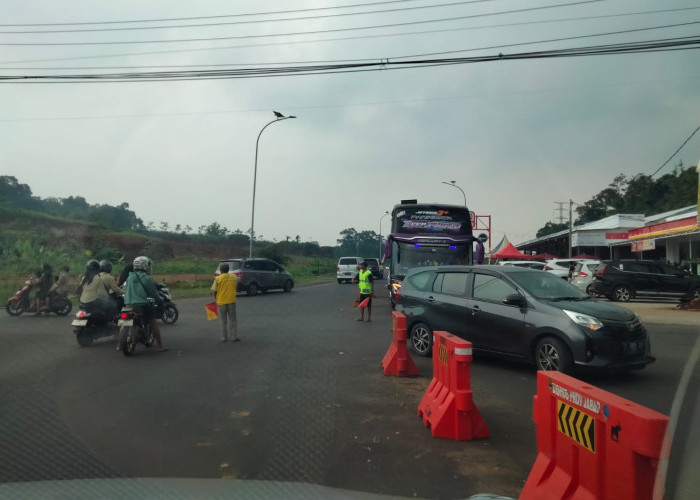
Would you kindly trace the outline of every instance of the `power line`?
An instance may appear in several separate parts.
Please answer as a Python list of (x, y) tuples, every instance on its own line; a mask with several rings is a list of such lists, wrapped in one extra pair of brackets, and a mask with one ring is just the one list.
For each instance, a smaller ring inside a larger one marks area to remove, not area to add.
[(80, 46), (103, 45), (123, 45), (146, 44), (180, 43), (210, 41), (242, 39), (267, 38), (286, 36), (295, 36), (331, 33), (388, 28), (444, 22), (518, 13), (538, 11), (549, 9), (581, 5), (600, 2), (604, 0), (581, 0), (576, 2), (504, 11), (428, 20), (348, 28), (341, 28), (292, 33), (276, 33), (256, 35), (245, 35), (225, 37), (215, 37), (180, 39), (131, 41), (83, 42), (57, 42), (49, 43), (41, 42), (19, 43), (0, 43), (0, 46)]
[(244, 78), (360, 72), (394, 69), (417, 68), (509, 60), (547, 59), (554, 58), (620, 54), (657, 52), (675, 50), (691, 50), (700, 48), (700, 37), (683, 37), (679, 38), (603, 45), (534, 52), (455, 58), (423, 59), (406, 61), (391, 61), (387, 60), (337, 64), (291, 66), (276, 68), (267, 67), (200, 71), (184, 71), (88, 74), (48, 75), (18, 75), (0, 76), (0, 83), (33, 83), (142, 81), (177, 81)]
[(676, 155), (690, 140), (700, 129), (699, 125), (691, 134), (681, 145), (660, 167), (649, 176), (650, 178), (657, 174), (660, 170), (672, 160)]
[(42, 26), (72, 26), (102, 24), (123, 24), (136, 23), (159, 22), (185, 21), (196, 20), (258, 16), (297, 13), (361, 7), (412, 2), (417, 0), (389, 0), (385, 1), (339, 6), (333, 6), (314, 8), (300, 9), (254, 13), (232, 14), (205, 16), (170, 18), (128, 20), (108, 21), (73, 22), (65, 23), (43, 23), (21, 24), (0, 24), (0, 27), (19, 27)]
[[(281, 45), (302, 44), (337, 41), (405, 36), (471, 30), (543, 24), (607, 18), (649, 14), (682, 10), (693, 10), (700, 9), (700, 7), (690, 7), (690, 8), (635, 12), (595, 16), (590, 16), (510, 23), (432, 30), (417, 31), (400, 33), (369, 35), (300, 41), (291, 41), (217, 47), (212, 47), (193, 49), (169, 50), (85, 56), (0, 62), (0, 64), (22, 64), (32, 62), (46, 62), (76, 60), (123, 57), (128, 57), (146, 55), (156, 55), (174, 53), (194, 52), (277, 46)], [(150, 65), (148, 66), (116, 66), (91, 68), (87, 67), (39, 68), (0, 68), (1, 69), (31, 69), (35, 70), (68, 69), (113, 69), (136, 68), (179, 67), (209, 67), (218, 65), (172, 65), (160, 66)]]
[(266, 19), (198, 24), (180, 25), (148, 26), (109, 28), (79, 29), (71, 30), (40, 30), (18, 31), (0, 31), (0, 35), (19, 34), (41, 34), (74, 33), (103, 32), (166, 29), (193, 28), (239, 25), (280, 22), (317, 20), (322, 19), (384, 13), (400, 12), (458, 6), (463, 5), (496, 1), (494, 0), (470, 0), (456, 2), (399, 8), (334, 14), (328, 14), (317, 16), (310, 16), (287, 18)]

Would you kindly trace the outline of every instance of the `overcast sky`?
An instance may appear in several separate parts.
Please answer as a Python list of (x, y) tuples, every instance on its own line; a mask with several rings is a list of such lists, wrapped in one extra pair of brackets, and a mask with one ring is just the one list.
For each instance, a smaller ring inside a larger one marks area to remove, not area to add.
[[(250, 228), (255, 145), (259, 131), (274, 117), (272, 110), (299, 117), (268, 126), (259, 142), (255, 230), (266, 239), (294, 237), (333, 245), (344, 228), (379, 231), (380, 217), (401, 199), (462, 204), (462, 193), (441, 181), (453, 181), (465, 191), (468, 206), (479, 215), (491, 214), (494, 245), (505, 233), (513, 243), (534, 237), (536, 230), (555, 217), (556, 201), (586, 202), (619, 174), (653, 173), (700, 124), (700, 50), (655, 53), (489, 62), (410, 69), (387, 69), (353, 73), (194, 81), (0, 84), (0, 174), (14, 176), (41, 197), (84, 196), (89, 203), (128, 204), (144, 222), (197, 227), (216, 221), (232, 230)], [(326, 0), (307, 1), (125, 0), (114, 2), (51, 0), (3, 0), (0, 9), (0, 75), (44, 75), (213, 69), (302, 64), (314, 61), (376, 60), (450, 52), (432, 57), (462, 57), (525, 52), (693, 36), (700, 32), (698, 24), (592, 37), (588, 35), (700, 22), (700, 0), (609, 0), (590, 2), (555, 0), (426, 1)], [(694, 166), (700, 157), (700, 132), (687, 144), (662, 173), (679, 161)], [(207, 16), (229, 16), (165, 22), (31, 26), (8, 25), (153, 20)], [(58, 45), (63, 43), (151, 41), (137, 44)], [(120, 30), (13, 34), (8, 31), (101, 30)], [(155, 43), (155, 41), (218, 38), (192, 42)], [(127, 30), (123, 28), (164, 26), (169, 29)], [(216, 26), (177, 27), (173, 26), (230, 23)]]

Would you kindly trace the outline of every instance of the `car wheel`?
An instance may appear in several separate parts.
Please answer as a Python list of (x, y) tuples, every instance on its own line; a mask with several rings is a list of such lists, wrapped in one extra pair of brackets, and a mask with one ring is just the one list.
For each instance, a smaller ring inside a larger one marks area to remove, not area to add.
[(632, 290), (628, 286), (624, 285), (620, 285), (615, 288), (613, 292), (613, 300), (621, 302), (628, 302), (632, 297)]
[(552, 337), (546, 337), (538, 342), (536, 349), (535, 358), (537, 369), (543, 371), (557, 371), (568, 374), (571, 374), (573, 370), (573, 359), (570, 351), (566, 345), (559, 339)]
[(595, 295), (594, 290), (593, 292), (592, 284), (589, 284), (586, 288), (586, 292), (590, 297), (594, 297)]
[(343, 282), (343, 280), (341, 279), (337, 279), (338, 284), (342, 284)]
[(412, 348), (416, 354), (425, 357), (429, 357), (432, 352), (432, 345), (433, 333), (429, 326), (422, 323), (416, 323), (411, 329), (410, 335)]
[(696, 299), (700, 299), (700, 288), (696, 288), (691, 291), (690, 296), (691, 300)]
[(257, 295), (258, 291), (258, 287), (257, 283), (253, 282), (254, 283), (250, 283), (247, 290), (247, 295), (252, 296), (253, 296)]
[(291, 280), (287, 280), (284, 285), (283, 290), (283, 291), (288, 293), (291, 292), (292, 288), (293, 288), (293, 284)]

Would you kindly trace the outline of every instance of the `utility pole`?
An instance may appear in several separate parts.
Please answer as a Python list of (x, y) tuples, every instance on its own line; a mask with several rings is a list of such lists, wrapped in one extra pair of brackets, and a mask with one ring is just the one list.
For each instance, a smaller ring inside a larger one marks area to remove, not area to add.
[(570, 199), (569, 202), (569, 227), (568, 250), (568, 257), (571, 258), (572, 256), (572, 214), (574, 201)]

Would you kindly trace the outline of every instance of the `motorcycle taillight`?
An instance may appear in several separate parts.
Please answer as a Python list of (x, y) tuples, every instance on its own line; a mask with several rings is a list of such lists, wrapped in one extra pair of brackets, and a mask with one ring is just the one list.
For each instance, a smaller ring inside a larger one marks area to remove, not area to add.
[(84, 318), (85, 316), (85, 315), (84, 311), (80, 311), (78, 314), (78, 318)]
[(124, 312), (123, 311), (120, 315), (120, 319), (124, 320), (128, 319), (128, 314)]

